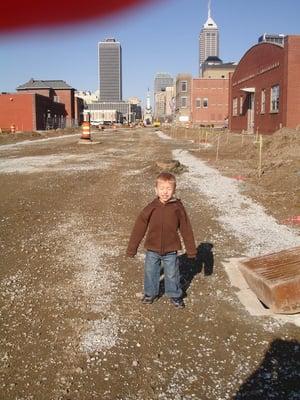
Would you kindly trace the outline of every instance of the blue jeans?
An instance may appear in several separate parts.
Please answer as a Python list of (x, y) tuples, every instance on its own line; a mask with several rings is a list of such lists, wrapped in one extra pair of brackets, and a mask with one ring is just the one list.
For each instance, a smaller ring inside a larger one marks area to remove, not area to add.
[(165, 295), (169, 297), (182, 297), (182, 291), (180, 285), (180, 280), (179, 267), (177, 257), (177, 252), (171, 252), (164, 255), (161, 255), (155, 252), (147, 250), (146, 254), (144, 270), (144, 295), (152, 297), (158, 296), (159, 292), (160, 276), (161, 264), (164, 269)]

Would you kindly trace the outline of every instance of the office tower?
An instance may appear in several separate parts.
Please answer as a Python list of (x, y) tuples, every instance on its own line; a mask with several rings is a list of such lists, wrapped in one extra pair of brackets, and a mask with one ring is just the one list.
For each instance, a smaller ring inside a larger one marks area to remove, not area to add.
[(98, 43), (99, 76), (100, 101), (122, 101), (122, 51), (121, 46), (119, 42), (112, 38), (109, 38), (104, 41)]
[(202, 65), (208, 57), (213, 56), (219, 57), (219, 30), (217, 25), (214, 21), (211, 16), (211, 0), (209, 0), (208, 5), (208, 16), (207, 20), (203, 26), (200, 33), (199, 38), (199, 76), (202, 76)]
[(163, 91), (165, 91), (166, 87), (169, 87), (174, 85), (174, 82), (172, 76), (166, 73), (158, 73), (155, 75), (154, 84), (154, 94)]

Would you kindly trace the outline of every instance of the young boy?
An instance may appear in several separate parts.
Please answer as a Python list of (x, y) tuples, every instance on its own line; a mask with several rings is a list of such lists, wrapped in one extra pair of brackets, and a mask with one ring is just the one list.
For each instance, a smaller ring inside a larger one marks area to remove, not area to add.
[(144, 292), (143, 303), (148, 304), (152, 304), (157, 298), (159, 293), (160, 273), (160, 268), (162, 263), (164, 268), (165, 292), (174, 306), (181, 308), (185, 307), (182, 297), (182, 291), (180, 285), (180, 281), (179, 268), (177, 260), (177, 251), (181, 249), (181, 242), (178, 233), (179, 230), (183, 239), (186, 249), (189, 258), (196, 258), (196, 250), (192, 228), (184, 207), (181, 201), (174, 197), (176, 186), (176, 181), (175, 176), (169, 173), (163, 172), (157, 176), (155, 189), (157, 197), (141, 211), (137, 219), (132, 231), (127, 250), (127, 256), (132, 257), (136, 255), (138, 247), (140, 243), (147, 231), (145, 243), (146, 253), (144, 271)]

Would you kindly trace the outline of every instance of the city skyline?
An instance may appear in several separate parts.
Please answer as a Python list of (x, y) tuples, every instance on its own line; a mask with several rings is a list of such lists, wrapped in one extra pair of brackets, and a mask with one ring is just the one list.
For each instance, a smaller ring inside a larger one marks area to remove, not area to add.
[[(207, 0), (188, 0), (184, 4), (179, 0), (156, 2), (153, 6), (143, 7), (111, 19), (94, 21), (64, 29), (57, 27), (51, 30), (31, 31), (0, 36), (0, 74), (1, 78), (0, 91), (13, 92), (19, 84), (30, 79), (63, 79), (78, 90), (96, 90), (98, 86), (97, 43), (107, 37), (116, 37), (123, 45), (123, 98), (137, 96), (145, 102), (148, 87), (152, 87), (155, 74), (160, 71), (165, 71), (175, 77), (179, 72), (188, 72), (194, 76), (198, 76), (198, 39), (201, 28), (207, 19)], [(252, 0), (250, 9), (247, 3), (243, 4), (238, 0), (213, 0), (211, 5), (213, 18), (217, 22), (220, 32), (220, 58), (224, 61), (238, 61), (251, 46), (257, 43), (258, 37), (265, 33), (300, 34), (298, 19), (300, 3), (288, 0), (283, 5), (280, 0), (267, 1)]]

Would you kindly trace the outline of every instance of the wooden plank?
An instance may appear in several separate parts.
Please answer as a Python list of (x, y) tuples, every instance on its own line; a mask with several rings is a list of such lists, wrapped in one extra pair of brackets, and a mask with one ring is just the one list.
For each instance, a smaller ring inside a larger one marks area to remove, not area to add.
[(275, 313), (291, 314), (300, 312), (300, 247), (296, 247), (290, 249), (262, 256), (240, 261), (239, 265), (240, 269), (250, 288), (263, 303)]

